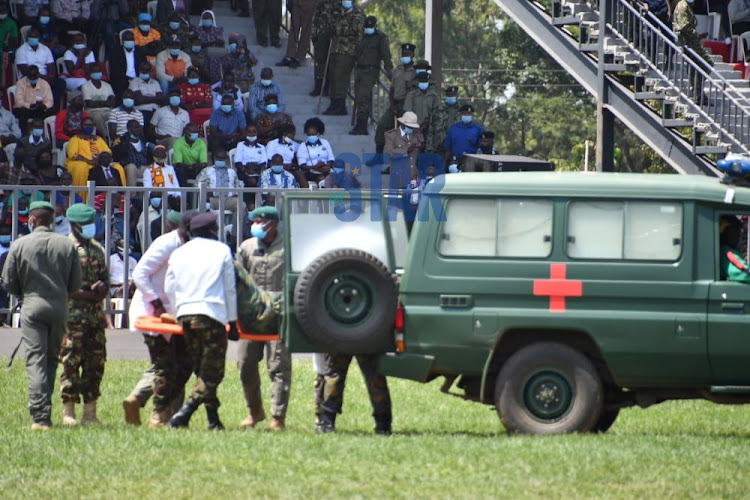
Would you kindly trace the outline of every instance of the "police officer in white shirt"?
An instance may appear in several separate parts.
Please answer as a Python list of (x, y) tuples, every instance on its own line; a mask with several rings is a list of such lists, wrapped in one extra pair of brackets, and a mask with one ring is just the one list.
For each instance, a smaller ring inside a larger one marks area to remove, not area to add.
[(320, 134), (324, 132), (325, 128), (323, 122), (317, 118), (311, 118), (306, 121), (304, 127), (306, 138), (305, 143), (300, 146), (297, 152), (297, 161), (305, 176), (308, 181), (317, 183), (329, 174), (335, 159), (330, 145), (328, 141), (320, 137)]

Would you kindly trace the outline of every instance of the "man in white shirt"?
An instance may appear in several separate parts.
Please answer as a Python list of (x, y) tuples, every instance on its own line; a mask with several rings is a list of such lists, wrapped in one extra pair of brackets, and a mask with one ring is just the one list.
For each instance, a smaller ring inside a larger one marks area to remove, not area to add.
[(57, 72), (54, 59), (51, 50), (46, 46), (40, 42), (40, 33), (36, 27), (32, 27), (29, 31), (25, 43), (17, 49), (15, 61), (18, 69), (22, 76), (26, 76), (29, 66), (37, 66), (40, 76), (49, 83), (53, 94), (55, 103), (59, 103), (60, 97), (65, 90), (66, 86), (65, 80), (57, 77)]
[(182, 137), (185, 127), (190, 121), (190, 117), (187, 111), (180, 107), (181, 99), (181, 91), (176, 88), (169, 91), (169, 103), (165, 106), (160, 107), (153, 115), (150, 123), (147, 129), (147, 135), (158, 144), (161, 144), (171, 149), (177, 139)]
[(165, 282), (165, 291), (175, 309), (175, 315), (182, 327), (197, 378), (196, 383), (186, 403), (169, 421), (169, 427), (187, 427), (192, 415), (201, 403), (205, 406), (210, 430), (222, 430), (223, 426), (218, 415), (219, 402), (216, 389), (223, 379), (226, 360), (227, 339), (226, 324), (230, 326), (229, 337), (238, 340), (236, 280), (233, 260), (229, 247), (217, 240), (218, 227), (215, 214), (208, 212), (197, 215), (191, 220), (189, 231), (193, 239), (174, 251), (170, 257)]
[(150, 123), (151, 118), (153, 114), (159, 107), (163, 100), (163, 94), (158, 81), (151, 79), (151, 73), (152, 67), (149, 62), (145, 61), (140, 64), (138, 77), (131, 80), (128, 86), (129, 89), (133, 91), (136, 106), (134, 107), (142, 113), (146, 124)]
[[(87, 81), (81, 87), (85, 108), (94, 121), (99, 135), (106, 138), (109, 134), (107, 125), (110, 114), (112, 110), (117, 104), (116, 98), (110, 84), (102, 80), (102, 72), (100, 67), (95, 63), (89, 63), (88, 68), (91, 79)], [(115, 137), (110, 137), (111, 141), (114, 141)]]

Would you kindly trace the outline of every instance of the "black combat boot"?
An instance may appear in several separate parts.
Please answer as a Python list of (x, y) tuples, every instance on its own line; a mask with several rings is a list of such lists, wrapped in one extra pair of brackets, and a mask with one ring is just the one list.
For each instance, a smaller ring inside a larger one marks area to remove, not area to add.
[(330, 115), (337, 114), (334, 112), (336, 112), (338, 105), (338, 99), (330, 99), (330, 104), (328, 108), (321, 113), (324, 115)]
[(201, 404), (192, 399), (188, 399), (186, 403), (171, 417), (168, 423), (168, 427), (173, 428), (188, 427), (190, 419), (200, 405)]
[(318, 414), (317, 419), (315, 426), (315, 432), (318, 434), (335, 433), (335, 424), (336, 414), (328, 412), (324, 410), (320, 410)]
[(337, 99), (336, 101), (337, 103), (335, 108), (331, 114), (334, 115), (338, 115), (343, 116), (348, 115), (348, 113), (346, 105), (346, 100), (347, 99), (343, 98), (341, 99)]
[(375, 417), (375, 434), (380, 435), (391, 435), (392, 433), (391, 425), (392, 417), (391, 415), (380, 415)]
[(321, 92), (321, 90), (323, 79), (321, 78), (315, 78), (315, 83), (314, 88), (309, 94), (310, 96), (315, 97), (319, 96)]
[(354, 127), (349, 133), (349, 135), (368, 135), (367, 124), (366, 119), (362, 119), (358, 118)]
[(224, 430), (224, 427), (218, 416), (218, 408), (212, 408), (206, 407), (206, 411), (208, 423), (208, 430)]

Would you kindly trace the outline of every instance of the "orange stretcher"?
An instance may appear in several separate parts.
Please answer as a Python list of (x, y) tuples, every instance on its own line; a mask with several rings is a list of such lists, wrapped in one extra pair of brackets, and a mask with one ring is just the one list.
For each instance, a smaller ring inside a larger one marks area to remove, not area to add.
[[(179, 323), (165, 322), (160, 317), (150, 316), (142, 316), (136, 319), (135, 328), (141, 331), (148, 331), (169, 334), (183, 335), (182, 327)], [(247, 333), (241, 330), (239, 322), (237, 324), (240, 340), (265, 341), (279, 341), (279, 334), (259, 334)]]

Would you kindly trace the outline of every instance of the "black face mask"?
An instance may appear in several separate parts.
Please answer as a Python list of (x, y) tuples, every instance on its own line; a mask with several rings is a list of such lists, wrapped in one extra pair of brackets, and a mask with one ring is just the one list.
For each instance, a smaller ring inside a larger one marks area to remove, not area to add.
[(47, 159), (43, 160), (39, 160), (37, 163), (37, 164), (40, 169), (44, 169), (50, 167), (52, 164), (52, 160), (50, 159)]

